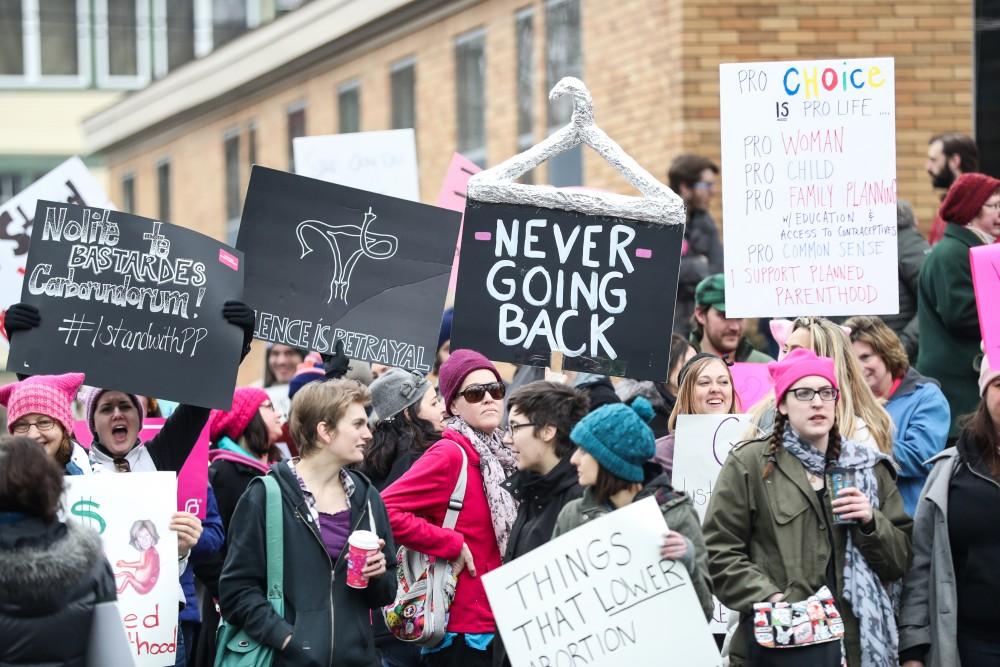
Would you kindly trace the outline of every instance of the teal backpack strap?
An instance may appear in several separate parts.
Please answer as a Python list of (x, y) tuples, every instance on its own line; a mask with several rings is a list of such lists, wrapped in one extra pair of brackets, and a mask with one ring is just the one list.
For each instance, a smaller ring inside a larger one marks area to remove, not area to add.
[(283, 595), (283, 525), (281, 493), (276, 478), (269, 474), (262, 477), (266, 492), (266, 558), (267, 580), (267, 596), (277, 614), (283, 617), (284, 602)]

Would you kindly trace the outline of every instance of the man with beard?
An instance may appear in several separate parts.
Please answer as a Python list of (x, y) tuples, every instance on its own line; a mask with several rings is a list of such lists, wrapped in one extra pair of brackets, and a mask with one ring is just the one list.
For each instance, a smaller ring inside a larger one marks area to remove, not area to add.
[(708, 211), (714, 191), (719, 168), (708, 158), (691, 154), (678, 156), (672, 163), (668, 172), (669, 185), (684, 201), (687, 211), (674, 322), (674, 331), (682, 335), (689, 334), (695, 288), (706, 276), (723, 271), (723, 249), (719, 239), (717, 225)]
[(724, 275), (720, 273), (705, 278), (698, 284), (695, 293), (694, 326), (689, 341), (698, 351), (717, 355), (730, 363), (738, 362), (765, 363), (775, 361), (771, 357), (755, 349), (744, 335), (745, 323), (744, 318), (726, 318)]
[[(979, 158), (977, 146), (973, 139), (960, 133), (951, 132), (934, 135), (929, 141), (926, 168), (932, 180), (932, 187), (947, 191), (958, 177), (965, 173), (974, 173), (979, 171)], [(943, 236), (947, 223), (937, 214), (927, 240), (932, 245), (936, 244)]]

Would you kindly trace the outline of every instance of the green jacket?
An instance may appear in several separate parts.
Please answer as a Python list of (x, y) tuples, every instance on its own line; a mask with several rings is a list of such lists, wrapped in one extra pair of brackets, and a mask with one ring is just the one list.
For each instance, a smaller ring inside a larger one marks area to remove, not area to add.
[[(689, 497), (681, 492), (674, 490), (667, 480), (666, 475), (661, 474), (647, 484), (632, 501), (636, 502), (650, 496), (655, 496), (668, 527), (684, 536), (689, 541), (689, 554), (693, 553), (693, 558), (684, 557), (683, 562), (689, 573), (696, 593), (707, 619), (711, 618), (714, 606), (707, 562), (707, 550), (699, 522)], [(559, 514), (553, 534), (554, 538), (570, 531), (588, 521), (605, 515), (613, 511), (608, 504), (597, 502), (593, 496), (591, 487), (586, 487), (583, 497), (569, 502)]]
[(958, 436), (958, 421), (961, 416), (973, 412), (979, 403), (978, 374), (973, 368), (973, 361), (980, 352), (981, 334), (973, 287), (969, 254), (972, 247), (983, 245), (982, 240), (969, 230), (949, 222), (941, 241), (935, 245), (921, 268), (918, 286), (918, 318), (920, 342), (916, 367), (920, 373), (938, 380), (951, 408), (951, 422), (950, 437)]
[[(912, 519), (906, 514), (891, 465), (884, 463), (876, 468), (881, 508), (874, 511), (875, 530), (865, 535), (858, 527), (833, 526), (829, 498), (821, 504), (800, 462), (782, 447), (776, 454), (777, 464), (767, 480), (762, 478), (770, 443), (756, 439), (732, 449), (717, 479), (704, 523), (704, 534), (708, 547), (709, 567), (716, 595), (722, 604), (745, 615), (752, 613), (753, 604), (780, 592), (790, 601), (802, 601), (826, 583), (827, 564), (832, 555), (828, 530), (833, 530), (837, 606), (845, 622), (848, 665), (860, 665), (859, 626), (849, 604), (843, 598), (843, 565), (846, 548), (846, 531), (851, 530), (856, 545), (877, 575), (885, 582), (901, 579), (910, 563)], [(731, 642), (730, 666), (738, 667), (744, 663), (748, 637), (742, 624)]]

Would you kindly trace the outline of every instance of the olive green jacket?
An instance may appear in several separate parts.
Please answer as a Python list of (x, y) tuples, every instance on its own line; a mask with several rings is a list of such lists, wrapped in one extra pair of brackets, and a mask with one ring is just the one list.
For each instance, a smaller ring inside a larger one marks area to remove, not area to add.
[[(654, 495), (668, 527), (686, 538), (689, 543), (689, 554), (693, 551), (693, 558), (685, 557), (682, 561), (690, 575), (694, 589), (707, 619), (711, 618), (714, 606), (707, 562), (707, 551), (699, 521), (689, 497), (671, 487), (665, 475), (661, 474), (647, 484), (632, 501), (637, 502)], [(569, 502), (559, 514), (553, 534), (553, 538), (570, 531), (588, 521), (606, 515), (612, 511), (608, 504), (596, 502), (590, 487), (584, 489), (583, 497)]]
[[(821, 504), (800, 462), (782, 447), (778, 449), (775, 468), (766, 480), (762, 478), (770, 443), (756, 439), (733, 448), (715, 482), (704, 525), (714, 592), (722, 604), (745, 615), (752, 613), (753, 604), (780, 592), (790, 601), (803, 601), (826, 583), (826, 569), (831, 553), (828, 531), (833, 530), (837, 606), (845, 622), (847, 659), (849, 665), (861, 665), (858, 621), (843, 596), (843, 575), (847, 530), (851, 530), (854, 542), (875, 573), (884, 583), (901, 579), (910, 564), (912, 519), (906, 514), (891, 465), (881, 462), (876, 469), (880, 507), (874, 511), (874, 531), (865, 535), (858, 526), (833, 526), (829, 497)], [(731, 642), (730, 666), (743, 665), (748, 637), (742, 625)]]

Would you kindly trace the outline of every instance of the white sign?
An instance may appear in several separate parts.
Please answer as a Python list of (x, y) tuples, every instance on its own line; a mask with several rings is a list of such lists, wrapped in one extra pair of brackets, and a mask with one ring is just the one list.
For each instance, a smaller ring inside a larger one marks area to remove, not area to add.
[(894, 59), (887, 58), (728, 64), (720, 65), (720, 82), (726, 307), (729, 317), (824, 315), (889, 314), (898, 313), (895, 134)]
[(420, 201), (415, 136), (413, 129), (392, 130), (294, 138), (292, 142), (296, 174), (412, 201)]
[[(67, 160), (33, 183), (17, 195), (0, 206), (0, 310), (5, 310), (11, 305), (20, 301), (24, 273), (37, 200), (44, 200), (73, 203), (77, 205), (104, 208), (114, 208), (102, 188), (89, 172), (80, 158), (74, 157)], [(0, 336), (0, 347), (5, 358), (8, 343), (5, 337)]]
[[(732, 447), (745, 439), (745, 433), (751, 422), (749, 415), (679, 415), (676, 425), (672, 480), (674, 488), (687, 494), (692, 500), (699, 518), (703, 522), (717, 477)], [(710, 625), (712, 632), (721, 634), (726, 632), (729, 612), (713, 595), (714, 609)]]
[(660, 558), (659, 549), (667, 528), (655, 499), (650, 497), (588, 523), (483, 576), (483, 583), (500, 632), (513, 667), (621, 667), (652, 667), (664, 664), (664, 656), (670, 656), (670, 663), (687, 667), (716, 667), (721, 661), (687, 571), (681, 562)]
[(77, 521), (93, 528), (101, 534), (106, 556), (114, 572), (118, 595), (118, 606), (137, 667), (161, 667), (175, 664), (178, 629), (179, 582), (176, 534), (167, 528), (176, 507), (177, 488), (176, 474), (171, 472), (117, 474), (111, 473), (66, 477), (63, 513), (67, 520)]

